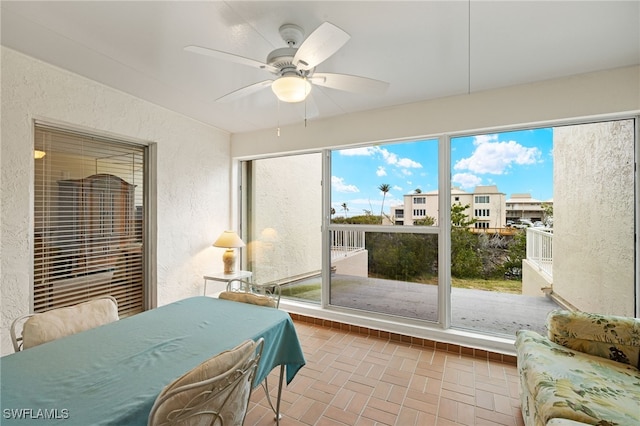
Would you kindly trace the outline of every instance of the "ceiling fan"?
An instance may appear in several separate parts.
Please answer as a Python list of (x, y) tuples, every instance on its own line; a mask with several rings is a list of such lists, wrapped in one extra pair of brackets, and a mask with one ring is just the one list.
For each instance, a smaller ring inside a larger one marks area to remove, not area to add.
[(274, 78), (261, 81), (239, 89), (220, 97), (216, 101), (232, 101), (270, 86), (280, 101), (293, 103), (305, 100), (314, 85), (345, 91), (359, 93), (381, 93), (385, 91), (389, 83), (364, 77), (345, 74), (315, 72), (315, 67), (338, 51), (350, 38), (349, 34), (329, 22), (324, 22), (305, 39), (303, 31), (299, 26), (292, 24), (284, 24), (279, 29), (279, 33), (288, 46), (276, 49), (269, 53), (265, 63), (226, 52), (194, 45), (186, 46), (183, 50), (266, 70), (273, 74)]

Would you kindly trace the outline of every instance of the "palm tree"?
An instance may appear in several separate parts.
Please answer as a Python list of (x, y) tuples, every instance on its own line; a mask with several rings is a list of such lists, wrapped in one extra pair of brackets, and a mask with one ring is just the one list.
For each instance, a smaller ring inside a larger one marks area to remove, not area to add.
[(378, 188), (383, 194), (383, 198), (381, 208), (381, 216), (380, 214), (381, 220), (381, 224), (382, 222), (383, 215), (384, 203), (386, 195), (390, 190), (391, 188), (389, 184), (381, 184)]
[(345, 213), (345, 220), (347, 217), (347, 213), (349, 209), (348, 209), (346, 201), (345, 203), (344, 201), (341, 205), (342, 208)]
[(422, 192), (423, 191), (419, 188), (417, 188), (413, 191), (417, 194), (421, 194)]

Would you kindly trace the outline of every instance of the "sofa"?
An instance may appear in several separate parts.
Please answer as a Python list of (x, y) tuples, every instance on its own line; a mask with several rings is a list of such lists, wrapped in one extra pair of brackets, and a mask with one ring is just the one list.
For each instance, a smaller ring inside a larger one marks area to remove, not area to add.
[(640, 425), (640, 319), (560, 310), (549, 312), (546, 321), (547, 337), (530, 330), (519, 330), (516, 335), (517, 366), (520, 379), (521, 409), (526, 426), (577, 425), (584, 424), (606, 426), (621, 425)]

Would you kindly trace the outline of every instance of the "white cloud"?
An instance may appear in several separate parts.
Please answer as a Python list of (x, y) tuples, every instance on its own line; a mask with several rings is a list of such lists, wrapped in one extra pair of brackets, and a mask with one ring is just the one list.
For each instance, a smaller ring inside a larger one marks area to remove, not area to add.
[(332, 187), (338, 192), (349, 193), (353, 193), (360, 192), (356, 185), (345, 184), (344, 179), (336, 176), (331, 176), (331, 183)]
[(477, 145), (490, 142), (498, 141), (498, 134), (492, 134), (488, 135), (478, 135), (474, 137), (474, 144)]
[(402, 158), (398, 160), (397, 161), (397, 166), (405, 168), (422, 168), (421, 164), (415, 161), (408, 158)]
[(536, 147), (528, 148), (521, 145), (515, 141), (498, 142), (498, 135), (483, 135), (475, 137), (474, 144), (476, 147), (475, 152), (470, 157), (459, 160), (454, 167), (455, 170), (468, 170), (474, 173), (504, 174), (514, 165), (525, 165), (534, 164), (539, 161), (541, 154), (540, 150)]
[(402, 191), (402, 187), (398, 186), (399, 185), (395, 185), (391, 188), (394, 190), (400, 192)]
[(365, 147), (341, 150), (339, 151), (341, 155), (348, 156), (373, 156), (377, 154), (380, 155), (387, 164), (403, 168), (422, 168), (421, 164), (409, 158), (400, 158), (395, 154), (386, 149), (375, 146), (370, 147)]
[(387, 164), (394, 165), (396, 165), (398, 161), (398, 158), (396, 154), (392, 153), (385, 149), (378, 148), (378, 151), (381, 155)]
[(376, 171), (376, 175), (380, 177), (381, 176), (386, 176), (387, 174), (385, 168), (382, 166), (378, 166), (377, 170)]
[(372, 156), (381, 149), (375, 146), (373, 147), (365, 147), (341, 150), (339, 151), (340, 155), (349, 156)]
[(394, 153), (390, 152), (386, 149), (375, 147), (383, 158), (387, 164), (403, 168), (422, 168), (421, 164), (409, 158), (400, 158)]
[(472, 189), (476, 186), (481, 184), (481, 178), (473, 174), (469, 173), (458, 173), (452, 176), (452, 182), (460, 185), (464, 189)]

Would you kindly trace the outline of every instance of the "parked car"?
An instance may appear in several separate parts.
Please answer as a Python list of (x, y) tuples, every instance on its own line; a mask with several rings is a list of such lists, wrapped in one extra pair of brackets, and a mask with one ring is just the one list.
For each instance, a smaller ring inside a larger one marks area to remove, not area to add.
[(518, 222), (518, 223), (513, 224), (512, 227), (516, 228), (521, 229), (534, 226), (533, 225), (533, 224), (530, 220), (526, 219), (520, 219)]

